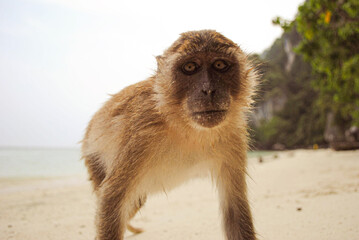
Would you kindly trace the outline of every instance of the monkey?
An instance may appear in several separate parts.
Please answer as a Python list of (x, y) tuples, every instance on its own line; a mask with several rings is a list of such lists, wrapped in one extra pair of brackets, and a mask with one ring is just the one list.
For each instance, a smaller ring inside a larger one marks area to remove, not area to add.
[(201, 30), (182, 33), (178, 39), (157, 58), (157, 71), (148, 79), (127, 87), (118, 93), (113, 95), (93, 117), (89, 123), (82, 144), (82, 153), (97, 199), (96, 221), (96, 240), (123, 240), (126, 227), (131, 231), (137, 233), (143, 231), (131, 226), (129, 222), (143, 205), (148, 195), (158, 192), (167, 191), (194, 177), (201, 175), (211, 175), (218, 190), (221, 210), (223, 230), (227, 240), (255, 240), (256, 236), (250, 208), (247, 197), (246, 172), (246, 155), (249, 143), (248, 136), (247, 116), (251, 108), (258, 78), (255, 68), (248, 58), (238, 45), (214, 30)]

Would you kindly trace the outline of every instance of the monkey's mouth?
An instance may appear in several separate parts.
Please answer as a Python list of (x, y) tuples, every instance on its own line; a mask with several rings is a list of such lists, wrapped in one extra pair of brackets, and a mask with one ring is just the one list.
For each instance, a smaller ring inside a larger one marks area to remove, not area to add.
[(197, 115), (201, 115), (205, 116), (208, 115), (208, 116), (217, 115), (224, 114), (228, 111), (226, 110), (209, 110), (207, 111), (203, 111), (195, 112), (192, 114)]
[(193, 120), (199, 124), (204, 127), (209, 127), (207, 128), (213, 127), (217, 125), (224, 120), (227, 112), (227, 110), (205, 110), (207, 111), (203, 111), (193, 112), (192, 115)]

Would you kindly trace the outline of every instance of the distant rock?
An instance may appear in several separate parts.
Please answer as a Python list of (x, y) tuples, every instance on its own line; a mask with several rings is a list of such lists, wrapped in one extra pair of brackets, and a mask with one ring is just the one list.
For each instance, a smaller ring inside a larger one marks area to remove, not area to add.
[(272, 148), (274, 150), (281, 151), (286, 149), (286, 146), (285, 145), (280, 143), (277, 143), (273, 145)]
[(330, 147), (335, 150), (337, 151), (348, 150), (354, 150), (359, 149), (359, 142), (332, 142), (331, 144), (330, 142)]
[(355, 142), (355, 141), (359, 142), (359, 128), (357, 126), (353, 126), (351, 127), (347, 130), (345, 132), (345, 137), (346, 141), (351, 142)]

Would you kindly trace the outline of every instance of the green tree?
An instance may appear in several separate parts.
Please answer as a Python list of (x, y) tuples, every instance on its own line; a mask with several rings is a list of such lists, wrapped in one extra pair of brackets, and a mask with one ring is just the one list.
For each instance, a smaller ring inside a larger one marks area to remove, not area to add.
[(354, 125), (359, 126), (359, 0), (307, 0), (304, 4), (299, 7), (297, 16), (294, 21), (290, 23), (279, 18), (273, 21), (275, 23), (280, 24), (285, 31), (295, 26), (302, 38), (296, 50), (299, 53), (303, 55), (304, 59), (310, 63), (315, 74), (313, 85), (319, 92), (318, 106), (333, 112), (336, 116), (337, 124), (344, 128)]

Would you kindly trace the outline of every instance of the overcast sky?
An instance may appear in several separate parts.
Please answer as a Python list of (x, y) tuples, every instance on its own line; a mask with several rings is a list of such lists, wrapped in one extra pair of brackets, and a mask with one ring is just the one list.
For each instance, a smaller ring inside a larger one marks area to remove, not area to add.
[(145, 79), (151, 75), (156, 67), (154, 56), (161, 54), (178, 36), (181, 32), (203, 29), (215, 29), (240, 45), (247, 53), (259, 53), (269, 47), (282, 32), (280, 28), (271, 24), (271, 20), (278, 15), (292, 20), (303, 0), (239, 0), (196, 1), (192, 0), (170, 1), (144, 0), (140, 1), (104, 0), (0, 0), (0, 146), (53, 147), (80, 147), (77, 143), (81, 139), (87, 124), (94, 112), (109, 98), (108, 94), (113, 94), (126, 86)]

